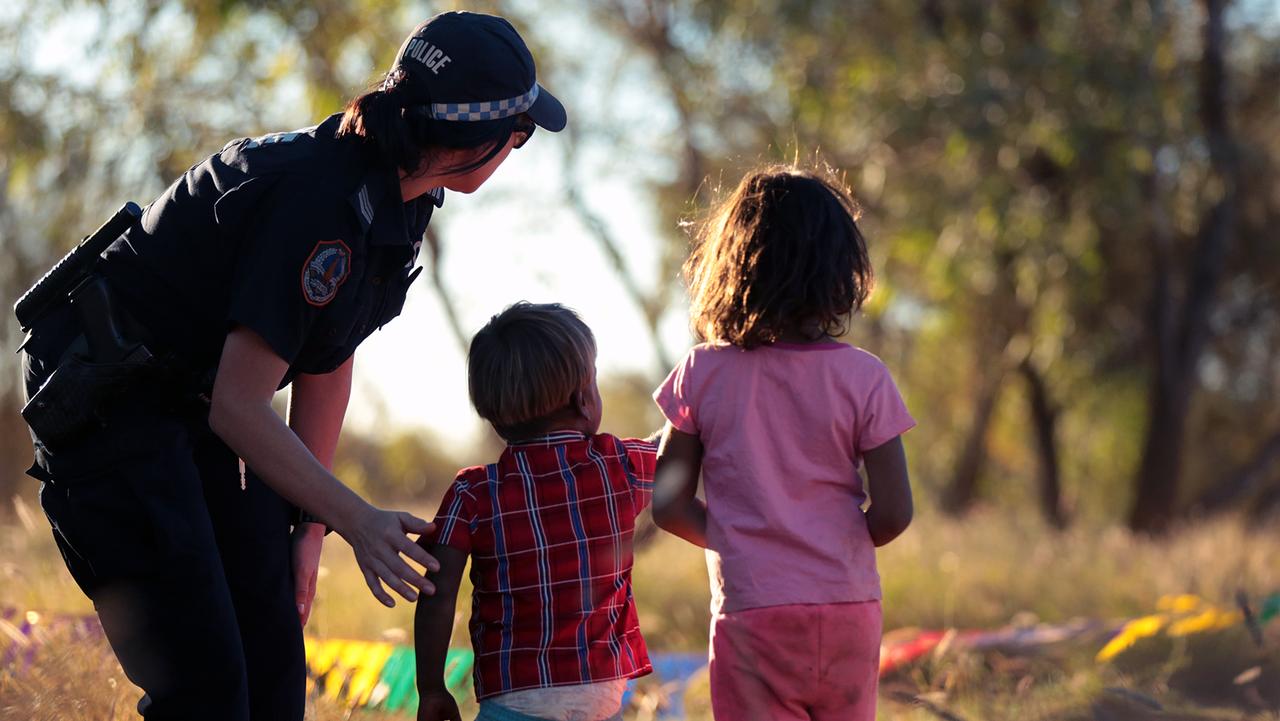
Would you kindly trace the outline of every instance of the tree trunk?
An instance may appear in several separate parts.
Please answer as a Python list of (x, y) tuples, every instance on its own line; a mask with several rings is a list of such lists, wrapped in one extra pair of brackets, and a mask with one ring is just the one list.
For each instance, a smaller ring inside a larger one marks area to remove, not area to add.
[(443, 244), (437, 230), (431, 226), (427, 227), (424, 240), (426, 247), (430, 273), (429, 278), (440, 302), (452, 335), (464, 357), (466, 356), (469, 346), (469, 336), (463, 328), (451, 291), (446, 285), (442, 273), (443, 257)]
[(942, 509), (950, 515), (960, 515), (968, 511), (976, 500), (978, 480), (986, 460), (986, 435), (1003, 385), (1004, 371), (1002, 367), (991, 369), (981, 384), (975, 407), (974, 419), (956, 465), (954, 474), (943, 496)]
[(1042, 512), (1046, 520), (1057, 529), (1065, 528), (1068, 522), (1068, 516), (1063, 499), (1060, 480), (1060, 468), (1056, 444), (1056, 432), (1058, 412), (1050, 399), (1046, 384), (1040, 371), (1028, 356), (1020, 365), (1020, 370), (1028, 385), (1029, 410), (1034, 429), (1039, 463), (1039, 494)]
[(1181, 471), (1183, 433), (1189, 389), (1181, 388), (1164, 389), (1158, 380), (1151, 390), (1149, 426), (1146, 433), (1137, 482), (1137, 494), (1130, 515), (1130, 526), (1133, 530), (1154, 533), (1161, 532), (1166, 529), (1174, 514), (1177, 502), (1178, 481)]
[(992, 309), (976, 329), (974, 338), (977, 357), (977, 377), (975, 385), (978, 389), (974, 404), (974, 419), (957, 460), (954, 474), (942, 497), (942, 509), (950, 514), (957, 515), (967, 512), (977, 498), (978, 482), (987, 456), (986, 437), (1007, 373), (1012, 367), (1011, 345), (1015, 336), (1028, 326), (1029, 310), (1018, 302), (1012, 271), (1015, 253), (1007, 247), (998, 247), (993, 254), (997, 283), (988, 300)]
[(1236, 201), (1236, 160), (1227, 116), (1228, 96), (1224, 57), (1224, 0), (1205, 0), (1204, 47), (1200, 70), (1200, 117), (1210, 155), (1209, 192), (1218, 196), (1198, 227), (1195, 246), (1188, 266), (1186, 292), (1180, 315), (1175, 321), (1169, 267), (1170, 236), (1162, 207), (1158, 170), (1152, 173), (1153, 251), (1155, 282), (1153, 313), (1156, 355), (1156, 371), (1149, 402), (1148, 427), (1137, 477), (1134, 502), (1129, 518), (1131, 529), (1155, 534), (1166, 530), (1175, 515), (1182, 462), (1183, 438), (1191, 396), (1198, 387), (1197, 366), (1210, 337), (1209, 316), (1235, 230)]

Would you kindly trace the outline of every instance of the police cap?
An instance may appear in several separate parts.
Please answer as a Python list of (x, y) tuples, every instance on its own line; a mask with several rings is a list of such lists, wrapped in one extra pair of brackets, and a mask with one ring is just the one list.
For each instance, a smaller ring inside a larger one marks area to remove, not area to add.
[(473, 121), (494, 120), (525, 113), (538, 125), (552, 132), (559, 132), (566, 125), (566, 113), (561, 103), (537, 83), (533, 56), (513, 26), (506, 20), (496, 16), (467, 12), (445, 12), (430, 18), (417, 27), (400, 48), (392, 70), (402, 69), (406, 72), (411, 90), (428, 107), (432, 118), (449, 121)]

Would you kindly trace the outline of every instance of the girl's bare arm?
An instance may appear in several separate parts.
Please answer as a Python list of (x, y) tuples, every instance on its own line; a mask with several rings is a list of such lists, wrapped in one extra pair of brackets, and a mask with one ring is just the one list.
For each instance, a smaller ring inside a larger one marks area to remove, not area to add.
[(676, 430), (668, 423), (664, 429), (658, 451), (653, 498), (653, 518), (659, 527), (700, 547), (706, 547), (706, 505), (696, 494), (703, 456), (703, 447), (699, 438)]
[(913, 502), (904, 450), (900, 436), (864, 453), (864, 460), (872, 503), (865, 514), (868, 528), (874, 544), (878, 547), (887, 544), (903, 532), (911, 522), (913, 514)]

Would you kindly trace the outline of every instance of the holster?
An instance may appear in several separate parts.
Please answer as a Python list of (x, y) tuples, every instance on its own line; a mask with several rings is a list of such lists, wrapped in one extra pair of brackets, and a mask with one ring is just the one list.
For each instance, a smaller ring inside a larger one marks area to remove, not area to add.
[(55, 369), (23, 407), (21, 414), (37, 437), (44, 443), (60, 443), (102, 423), (105, 412), (113, 403), (131, 392), (140, 391), (144, 381), (160, 376), (160, 364), (140, 337), (141, 329), (112, 299), (110, 288), (102, 278), (92, 274), (68, 298), (78, 318), (85, 342), (72, 344)]
[(81, 355), (72, 353), (68, 356), (23, 407), (21, 415), (41, 441), (56, 443), (69, 439), (102, 421), (103, 413), (113, 400), (121, 397), (152, 369), (149, 362), (130, 361), (107, 363), (95, 363)]

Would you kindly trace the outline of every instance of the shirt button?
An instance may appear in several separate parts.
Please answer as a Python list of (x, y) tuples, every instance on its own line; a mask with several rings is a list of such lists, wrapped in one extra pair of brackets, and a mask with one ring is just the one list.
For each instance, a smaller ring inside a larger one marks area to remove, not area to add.
[(383, 283), (384, 279), (382, 276), (375, 276), (372, 280), (373, 285), (380, 285)]

